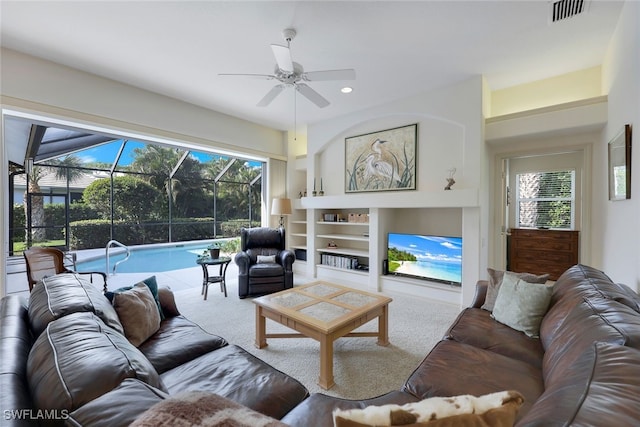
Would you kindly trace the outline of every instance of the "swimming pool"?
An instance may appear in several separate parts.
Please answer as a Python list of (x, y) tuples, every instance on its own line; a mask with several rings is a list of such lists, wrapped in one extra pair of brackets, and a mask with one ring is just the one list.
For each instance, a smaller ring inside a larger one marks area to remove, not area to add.
[[(212, 241), (203, 241), (195, 243), (178, 243), (167, 245), (153, 245), (130, 248), (131, 254), (128, 260), (118, 265), (116, 273), (127, 273), (162, 272), (193, 267), (197, 266), (196, 262), (197, 256), (203, 253), (203, 252)], [(104, 255), (100, 257), (84, 261), (77, 262), (76, 266), (76, 270), (80, 272), (93, 271), (97, 271), (106, 272), (106, 260)], [(125, 258), (126, 254), (119, 248), (115, 248), (110, 256), (110, 269), (112, 270), (115, 263)]]

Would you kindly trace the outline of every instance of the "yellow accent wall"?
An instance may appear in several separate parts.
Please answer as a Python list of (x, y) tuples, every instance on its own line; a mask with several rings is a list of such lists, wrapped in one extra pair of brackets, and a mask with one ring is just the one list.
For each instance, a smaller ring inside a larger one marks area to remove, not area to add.
[(560, 104), (591, 98), (603, 95), (601, 66), (594, 67), (512, 87), (491, 91), (491, 106), (489, 117), (493, 117)]

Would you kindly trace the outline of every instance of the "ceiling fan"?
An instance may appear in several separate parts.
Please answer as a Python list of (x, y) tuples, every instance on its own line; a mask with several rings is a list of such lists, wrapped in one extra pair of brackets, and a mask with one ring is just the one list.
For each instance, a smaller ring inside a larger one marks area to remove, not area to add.
[(317, 106), (323, 108), (331, 103), (304, 82), (339, 80), (355, 80), (355, 70), (351, 69), (345, 69), (305, 72), (303, 68), (299, 63), (293, 62), (290, 50), (290, 42), (296, 37), (296, 31), (290, 28), (284, 30), (282, 34), (288, 46), (270, 44), (276, 60), (276, 66), (273, 74), (237, 74), (221, 73), (220, 76), (244, 76), (279, 81), (280, 83), (276, 85), (258, 102), (257, 106), (262, 107), (267, 107), (286, 87), (292, 87)]

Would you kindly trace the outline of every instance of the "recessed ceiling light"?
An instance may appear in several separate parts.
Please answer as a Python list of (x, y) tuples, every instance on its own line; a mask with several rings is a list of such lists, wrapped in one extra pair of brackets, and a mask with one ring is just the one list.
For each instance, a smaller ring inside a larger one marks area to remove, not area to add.
[(341, 90), (341, 92), (346, 94), (347, 93), (351, 93), (353, 90), (353, 88), (351, 87), (343, 87)]

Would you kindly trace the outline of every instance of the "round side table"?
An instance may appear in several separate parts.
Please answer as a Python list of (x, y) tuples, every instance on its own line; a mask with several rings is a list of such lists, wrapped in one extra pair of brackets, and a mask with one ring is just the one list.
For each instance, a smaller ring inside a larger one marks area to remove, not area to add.
[[(227, 297), (226, 280), (226, 271), (228, 266), (231, 261), (231, 257), (220, 257), (218, 258), (202, 257), (197, 259), (196, 263), (202, 267), (203, 273), (202, 293), (205, 301), (207, 298), (209, 284), (216, 283), (220, 283), (220, 288), (221, 292), (224, 292), (224, 296)], [(219, 270), (218, 275), (209, 275), (209, 266), (219, 266)]]

